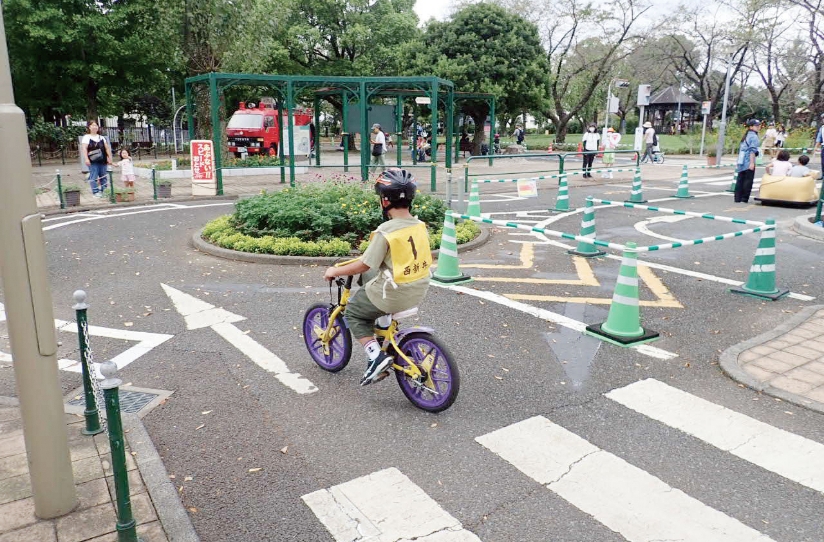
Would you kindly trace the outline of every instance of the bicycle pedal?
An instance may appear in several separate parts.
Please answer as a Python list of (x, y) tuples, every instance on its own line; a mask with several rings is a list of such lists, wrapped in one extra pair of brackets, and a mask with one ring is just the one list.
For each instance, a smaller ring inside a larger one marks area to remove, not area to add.
[(384, 371), (372, 380), (373, 384), (381, 381), (389, 376), (389, 371)]

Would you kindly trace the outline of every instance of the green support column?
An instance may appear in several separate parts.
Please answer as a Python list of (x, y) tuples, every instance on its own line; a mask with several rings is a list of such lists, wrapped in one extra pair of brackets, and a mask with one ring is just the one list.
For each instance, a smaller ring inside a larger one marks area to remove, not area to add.
[(417, 142), (418, 134), (417, 111), (417, 107), (416, 105), (412, 107), (413, 127), (413, 133), (411, 138), (412, 156), (412, 164), (415, 165), (417, 164)]
[(454, 126), (454, 94), (452, 88), (448, 88), (445, 107), (445, 167), (450, 170), (452, 166), (452, 150), (454, 142), (453, 136)]
[(219, 98), (215, 73), (209, 73), (210, 102), (210, 111), (212, 126), (212, 137), (214, 152), (216, 175), (216, 195), (223, 195), (222, 166), (222, 149), (221, 132), (219, 114)]
[[(495, 100), (493, 99), (490, 105), (490, 138), (488, 142), (488, 147), (490, 150), (489, 166), (493, 165), (494, 142), (495, 126), (496, 123), (495, 118)], [(483, 126), (480, 128), (483, 130)]]
[(314, 108), (314, 125), (315, 123), (314, 136), (315, 162), (317, 167), (321, 165), (321, 158), (320, 127), (320, 99), (315, 95), (313, 104)]
[(366, 85), (362, 81), (359, 86), (359, 107), (361, 126), (361, 147), (360, 151), (361, 163), (361, 173), (363, 181), (367, 181), (369, 177), (369, 166), (371, 153), (370, 137), (369, 139), (370, 128), (368, 116), (368, 111), (366, 101)]
[(185, 88), (186, 104), (186, 108), (188, 127), (187, 126), (190, 142), (194, 137), (194, 123), (191, 85), (186, 83)]
[(347, 91), (343, 91), (341, 95), (342, 104), (341, 135), (343, 147), (344, 172), (349, 172), (349, 146), (350, 136), (348, 130), (348, 125), (347, 118), (348, 112), (349, 94)]
[(278, 100), (278, 152), (280, 164), (280, 183), (284, 185), (286, 181), (285, 178), (284, 156), (283, 147), (283, 127), (282, 125), (283, 121), (282, 92)]
[(290, 186), (294, 188), (295, 186), (295, 166), (294, 143), (294, 122), (293, 115), (295, 107), (293, 83), (290, 79), (287, 83), (287, 123), (289, 135), (288, 147), (289, 149), (289, 164)]
[(435, 192), (437, 188), (437, 151), (438, 111), (439, 102), (438, 100), (439, 90), (439, 84), (436, 80), (431, 83), (430, 94), (431, 126), (432, 138), (431, 142), (430, 183), (431, 192)]
[(396, 99), (396, 134), (397, 132), (396, 141), (397, 167), (400, 167), (402, 162), (402, 131), (403, 127), (402, 123), (403, 117), (403, 109), (402, 98), (399, 94)]

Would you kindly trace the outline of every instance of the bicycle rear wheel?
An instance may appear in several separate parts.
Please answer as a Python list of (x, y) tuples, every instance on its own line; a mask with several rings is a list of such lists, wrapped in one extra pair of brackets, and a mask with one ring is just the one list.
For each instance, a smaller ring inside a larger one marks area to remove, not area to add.
[(345, 368), (350, 359), (352, 350), (352, 339), (345, 321), (340, 314), (336, 319), (334, 325), (335, 334), (328, 346), (328, 355), (324, 351), (324, 346), (320, 336), (328, 326), (331, 309), (327, 304), (318, 303), (313, 305), (306, 311), (303, 322), (303, 335), (306, 346), (314, 362), (323, 369), (330, 372), (337, 372)]
[[(396, 370), (395, 372), (398, 383), (405, 396), (418, 408), (431, 412), (440, 412), (450, 407), (454, 402), (459, 391), (460, 377), (457, 366), (448, 350), (433, 336), (426, 332), (412, 332), (404, 337), (399, 344), (401, 351), (413, 361), (423, 375), (421, 379), (413, 379), (402, 371)], [(403, 366), (408, 363), (402, 358), (396, 355), (396, 364)]]

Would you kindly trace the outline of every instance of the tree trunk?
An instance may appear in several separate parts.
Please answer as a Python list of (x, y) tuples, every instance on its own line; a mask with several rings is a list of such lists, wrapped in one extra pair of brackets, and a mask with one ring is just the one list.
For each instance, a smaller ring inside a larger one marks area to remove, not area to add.
[[(475, 131), (473, 139), (473, 146), (472, 155), (481, 155), (481, 146), (485, 139), (485, 122), (487, 115), (474, 112), (469, 115), (472, 117), (475, 127)], [(487, 142), (490, 154), (494, 152), (492, 140), (494, 137), (494, 127), (490, 127), (490, 141)]]

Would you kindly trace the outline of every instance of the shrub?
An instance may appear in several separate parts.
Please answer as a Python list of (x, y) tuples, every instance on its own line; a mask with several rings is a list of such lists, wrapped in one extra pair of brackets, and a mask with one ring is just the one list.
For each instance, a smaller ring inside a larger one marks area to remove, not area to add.
[(276, 156), (270, 156), (266, 153), (261, 155), (250, 155), (245, 158), (229, 158), (223, 161), (223, 167), (265, 167), (280, 166), (280, 159)]

